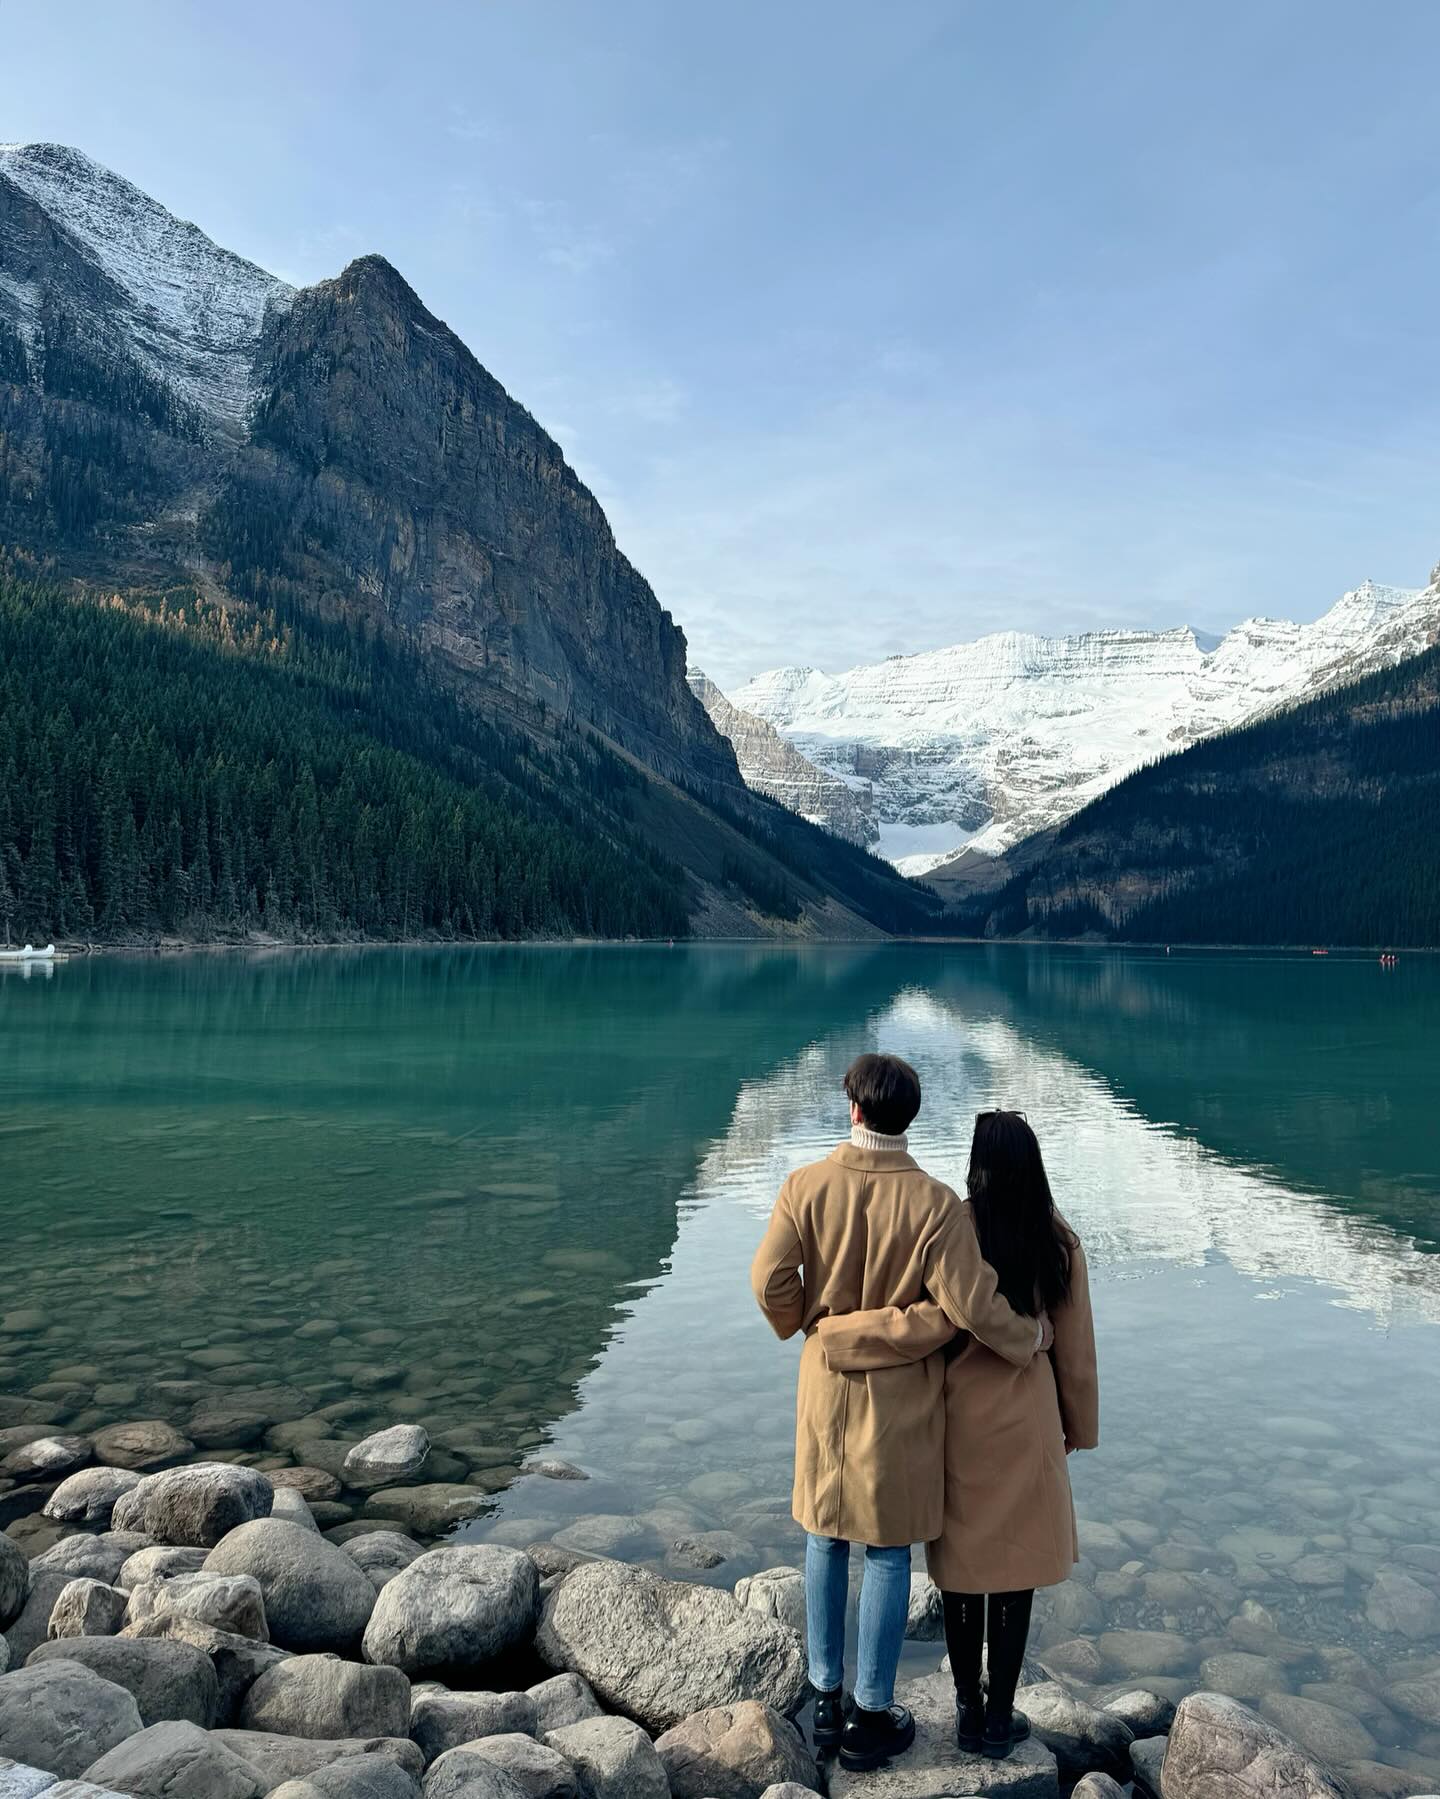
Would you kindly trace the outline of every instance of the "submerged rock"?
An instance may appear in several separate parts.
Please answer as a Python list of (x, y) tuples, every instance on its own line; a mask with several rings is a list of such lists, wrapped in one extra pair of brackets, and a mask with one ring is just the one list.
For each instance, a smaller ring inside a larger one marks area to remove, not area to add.
[(151, 1420), (125, 1423), (107, 1427), (97, 1432), (93, 1440), (94, 1457), (99, 1463), (135, 1470), (157, 1469), (182, 1460), (193, 1452), (194, 1445), (165, 1421)]

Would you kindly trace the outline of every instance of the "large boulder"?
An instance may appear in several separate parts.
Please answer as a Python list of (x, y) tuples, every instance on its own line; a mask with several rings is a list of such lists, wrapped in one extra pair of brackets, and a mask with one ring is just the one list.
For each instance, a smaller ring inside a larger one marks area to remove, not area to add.
[(423, 1427), (413, 1424), (398, 1424), (374, 1434), (354, 1445), (344, 1457), (343, 1478), (353, 1487), (383, 1487), (405, 1481), (420, 1472), (430, 1453), (430, 1439)]
[(134, 1470), (158, 1469), (182, 1460), (193, 1452), (193, 1444), (166, 1422), (155, 1420), (129, 1422), (107, 1427), (95, 1433), (93, 1440), (94, 1457), (98, 1463)]
[(576, 1770), (583, 1799), (669, 1799), (670, 1791), (666, 1770), (649, 1735), (631, 1720), (602, 1715), (548, 1732), (544, 1742), (564, 1755)]
[(268, 1517), (273, 1500), (273, 1486), (259, 1470), (227, 1463), (198, 1463), (169, 1469), (146, 1477), (116, 1502), (112, 1515), (113, 1528), (142, 1530), (164, 1543), (176, 1546), (211, 1548), (231, 1531), (250, 1521)]
[(527, 1799), (579, 1799), (578, 1778), (573, 1765), (559, 1750), (522, 1733), (508, 1733), (477, 1739), (447, 1752), (436, 1760), (434, 1768), (441, 1771), (448, 1762), (464, 1757), (468, 1768), (471, 1758), (478, 1757), (488, 1761), (511, 1779)]
[(506, 1771), (488, 1756), (479, 1753), (482, 1743), (452, 1749), (438, 1759), (425, 1776), (423, 1789), (424, 1799), (526, 1799), (526, 1795)]
[(299, 1652), (352, 1649), (364, 1631), (377, 1596), (367, 1576), (343, 1550), (301, 1526), (264, 1518), (238, 1526), (211, 1551), (204, 1566), (209, 1573), (254, 1575), (261, 1587), (271, 1639), (281, 1646)]
[(143, 1728), (140, 1713), (131, 1693), (74, 1660), (52, 1659), (40, 1665), (16, 1670), (0, 1678), (0, 1755), (44, 1769), (63, 1778), (80, 1778), (96, 1759)]
[(128, 1546), (129, 1539), (122, 1534), (118, 1539), (112, 1534), (93, 1536), (82, 1533), (63, 1538), (34, 1558), (31, 1568), (62, 1571), (69, 1579), (92, 1579), (118, 1586), (120, 1572), (131, 1551)]
[(796, 1728), (775, 1711), (753, 1700), (710, 1709), (687, 1718), (657, 1739), (656, 1748), (676, 1799), (758, 1799), (769, 1786), (785, 1782), (817, 1786), (815, 1761)]
[(386, 1584), (375, 1599), (373, 1613), (364, 1634), (363, 1654), (368, 1662), (396, 1666), (412, 1676), (424, 1670), (480, 1667), (531, 1638), (538, 1605), (538, 1571), (528, 1556), (511, 1549), (489, 1544), (439, 1548), (421, 1556)]
[(665, 1731), (696, 1712), (753, 1699), (787, 1716), (797, 1710), (809, 1687), (800, 1635), (784, 1624), (744, 1607), (722, 1590), (662, 1579), (638, 1567), (603, 1560), (574, 1569), (548, 1598), (536, 1645), (542, 1659), (554, 1669), (582, 1674), (603, 1703), (634, 1718), (653, 1731)]
[(141, 1799), (260, 1799), (267, 1789), (257, 1769), (215, 1739), (206, 1731), (186, 1722), (164, 1722), (146, 1728), (105, 1753), (86, 1770), (85, 1778), (103, 1789), (111, 1789)]
[(579, 1675), (568, 1673), (554, 1676), (531, 1687), (525, 1696), (531, 1701), (534, 1709), (533, 1733), (538, 1736), (604, 1714), (590, 1687)]
[(0, 1630), (8, 1629), (23, 1609), (29, 1586), (30, 1572), (26, 1556), (8, 1536), (0, 1532)]
[(56, 1521), (104, 1526), (110, 1524), (115, 1503), (139, 1483), (141, 1476), (132, 1470), (102, 1466), (88, 1468), (71, 1475), (60, 1483), (43, 1508), (44, 1515)]
[(938, 1795), (984, 1795), (988, 1799), (1058, 1799), (1059, 1786), (1055, 1757), (1034, 1737), (1019, 1744), (1006, 1759), (994, 1762), (959, 1751), (956, 1740), (955, 1688), (949, 1675), (940, 1674), (900, 1684), (895, 1697), (911, 1709), (916, 1721), (916, 1741), (912, 1750), (872, 1773), (847, 1771), (837, 1763), (830, 1768), (829, 1789), (831, 1799), (934, 1799)]
[(1344, 1790), (1334, 1776), (1283, 1732), (1238, 1701), (1225, 1696), (1205, 1692), (1192, 1694), (1181, 1701), (1170, 1733), (1163, 1774), (1164, 1790), (1183, 1799), (1270, 1799), (1342, 1799)]
[(133, 1695), (143, 1725), (182, 1719), (207, 1729), (215, 1722), (218, 1706), (218, 1682), (208, 1656), (188, 1643), (164, 1640), (138, 1640), (121, 1637), (78, 1637), (44, 1643), (33, 1651), (27, 1663), (27, 1670), (54, 1658), (78, 1662)]
[(276, 1664), (255, 1682), (242, 1705), (240, 1722), (243, 1728), (285, 1735), (322, 1738), (386, 1736), (403, 1737), (411, 1732), (411, 1694), (408, 1679), (396, 1668), (363, 1665), (324, 1655), (295, 1655)]
[(420, 1785), (404, 1768), (380, 1755), (363, 1755), (341, 1759), (302, 1777), (284, 1782), (270, 1792), (269, 1799), (420, 1799)]
[(1077, 1698), (1057, 1680), (1020, 1687), (1015, 1706), (1028, 1718), (1035, 1736), (1055, 1755), (1062, 1780), (1073, 1780), (1088, 1772), (1104, 1772), (1121, 1781), (1130, 1778), (1130, 1748), (1134, 1733), (1120, 1717)]
[[(23, 1666), (33, 1650), (47, 1640), (49, 1620), (55, 1603), (72, 1577), (60, 1569), (31, 1568), (29, 1575), (30, 1585), (20, 1612), (5, 1631), (10, 1667), (15, 1669)], [(0, 1543), (9, 1540), (0, 1535)]]
[(166, 1614), (125, 1626), (121, 1636), (138, 1640), (166, 1640), (187, 1643), (207, 1655), (216, 1675), (218, 1693), (217, 1722), (225, 1727), (236, 1724), (243, 1699), (256, 1680), (278, 1662), (288, 1659), (288, 1651), (253, 1638), (223, 1631), (183, 1614)]
[(778, 1566), (739, 1580), (733, 1589), (739, 1604), (764, 1616), (775, 1618), (803, 1635), (807, 1627), (806, 1599), (803, 1573), (798, 1568)]
[(456, 1692), (436, 1683), (422, 1683), (413, 1688), (409, 1733), (424, 1753), (427, 1765), (449, 1750), (485, 1737), (518, 1733), (537, 1735), (537, 1706), (526, 1692)]
[(263, 1596), (258, 1580), (252, 1575), (222, 1575), (203, 1570), (137, 1584), (129, 1594), (128, 1623), (139, 1624), (150, 1618), (171, 1615), (188, 1616), (220, 1630), (265, 1641), (270, 1640)]
[(119, 1589), (93, 1579), (71, 1580), (62, 1590), (52, 1609), (47, 1629), (48, 1640), (76, 1637), (110, 1636), (119, 1631), (125, 1619), (128, 1596)]
[(388, 1530), (373, 1530), (346, 1539), (342, 1547), (366, 1574), (377, 1592), (424, 1553), (421, 1545), (402, 1533)]
[(270, 1788), (292, 1779), (305, 1778), (334, 1763), (363, 1755), (373, 1755), (395, 1763), (418, 1780), (423, 1772), (423, 1759), (417, 1746), (405, 1738), (382, 1737), (325, 1740), (226, 1728), (213, 1731), (211, 1735), (257, 1768)]

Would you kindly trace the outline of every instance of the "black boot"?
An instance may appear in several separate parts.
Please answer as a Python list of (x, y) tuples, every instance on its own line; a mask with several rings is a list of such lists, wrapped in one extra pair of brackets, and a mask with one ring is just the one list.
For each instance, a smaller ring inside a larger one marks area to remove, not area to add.
[(839, 1752), (840, 1765), (851, 1771), (864, 1771), (878, 1767), (910, 1747), (915, 1737), (914, 1719), (906, 1707), (895, 1703), (883, 1711), (865, 1711), (857, 1703), (842, 1733)]
[(985, 1755), (992, 1759), (1005, 1759), (1017, 1744), (1029, 1737), (1031, 1729), (1028, 1719), (1019, 1711), (1012, 1711), (1008, 1725), (1002, 1716), (992, 1720), (987, 1707), (980, 1747)]
[(830, 1750), (840, 1741), (845, 1722), (845, 1708), (843, 1686), (825, 1693), (812, 1685), (814, 1704), (812, 1718), (812, 1738), (817, 1749)]
[(985, 1595), (947, 1591), (942, 1593), (945, 1634), (957, 1702), (957, 1744), (964, 1753), (981, 1753), (983, 1732), (983, 1710), (981, 1696), (981, 1668), (985, 1621)]
[(1030, 1735), (1030, 1722), (1013, 1708), (1028, 1637), (1033, 1590), (988, 1595), (987, 1630), (989, 1678), (982, 1749), (992, 1759), (1005, 1759), (1016, 1745)]
[(973, 1754), (981, 1753), (983, 1748), (984, 1712), (980, 1690), (977, 1686), (972, 1692), (962, 1692), (957, 1688), (957, 1743), (962, 1752)]

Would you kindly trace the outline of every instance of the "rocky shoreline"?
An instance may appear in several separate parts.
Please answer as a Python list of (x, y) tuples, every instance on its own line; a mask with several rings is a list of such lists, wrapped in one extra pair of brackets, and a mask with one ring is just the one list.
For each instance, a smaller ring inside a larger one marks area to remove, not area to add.
[[(443, 1504), (424, 1511), (427, 1533), (377, 1515), (321, 1530), (328, 1494), (344, 1480), (371, 1494), (422, 1494), (431, 1444), (419, 1425), (395, 1425), (347, 1449), (338, 1477), (304, 1467), (263, 1471), (239, 1461), (184, 1461), (172, 1427), (148, 1420), (82, 1438), (12, 1426), (1, 1433), (4, 1495), (12, 1529), (0, 1546), (0, 1799), (159, 1795), (167, 1799), (332, 1799), (798, 1799), (817, 1790), (838, 1799), (930, 1799), (931, 1794), (1112, 1799), (1127, 1785), (1138, 1799), (1380, 1799), (1427, 1791), (1425, 1779), (1366, 1759), (1333, 1720), (1345, 1714), (1322, 1700), (1290, 1699), (1288, 1711), (1205, 1690), (1174, 1699), (1174, 1677), (1102, 1682), (1103, 1660), (1165, 1663), (1165, 1632), (1104, 1633), (1083, 1671), (1079, 1635), (1029, 1661), (1019, 1699), (1034, 1735), (1004, 1764), (960, 1754), (953, 1741), (953, 1689), (943, 1668), (903, 1687), (920, 1727), (916, 1749), (879, 1773), (857, 1776), (816, 1758), (804, 1731), (803, 1581), (795, 1568), (764, 1569), (727, 1588), (692, 1583), (563, 1543), (437, 1542), (448, 1525)], [(1201, 1671), (1245, 1678), (1242, 1662), (1297, 1653), (1253, 1605), (1242, 1612), (1247, 1643), (1206, 1660)], [(1419, 1657), (1411, 1681), (1390, 1682), (1383, 1701), (1432, 1729), (1440, 1725), (1440, 1659)], [(923, 1644), (939, 1638), (935, 1589), (917, 1575), (908, 1633)], [(584, 1478), (582, 1471), (555, 1462), (535, 1466), (550, 1479)], [(1316, 1753), (1316, 1733), (1329, 1728), (1337, 1755)]]

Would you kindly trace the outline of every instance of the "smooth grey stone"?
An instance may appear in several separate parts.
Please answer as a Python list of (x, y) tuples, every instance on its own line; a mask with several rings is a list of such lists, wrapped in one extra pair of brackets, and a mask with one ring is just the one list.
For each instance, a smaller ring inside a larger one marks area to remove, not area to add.
[(424, 1799), (526, 1799), (523, 1791), (507, 1773), (488, 1757), (480, 1753), (481, 1743), (449, 1750), (435, 1762), (426, 1774), (423, 1786)]
[(1076, 1778), (1088, 1772), (1106, 1772), (1117, 1778), (1128, 1778), (1130, 1771), (1129, 1751), (1133, 1736), (1129, 1727), (1117, 1716), (1075, 1697), (1059, 1682), (1051, 1681), (1019, 1689), (1015, 1706), (1029, 1719), (1035, 1736), (1055, 1755), (1061, 1778)]
[(194, 1445), (166, 1422), (155, 1420), (129, 1422), (104, 1428), (94, 1434), (93, 1445), (95, 1459), (103, 1464), (137, 1470), (156, 1469), (181, 1460), (193, 1452)]
[(742, 1579), (735, 1584), (734, 1595), (742, 1606), (773, 1618), (804, 1635), (806, 1628), (806, 1599), (803, 1573), (798, 1569), (786, 1566), (778, 1566)]
[(374, 1754), (345, 1758), (297, 1779), (287, 1781), (272, 1790), (269, 1799), (420, 1799), (420, 1785), (408, 1772), (383, 1756)]
[(104, 1526), (110, 1523), (114, 1506), (120, 1497), (138, 1484), (141, 1476), (132, 1470), (112, 1467), (91, 1467), (72, 1474), (60, 1483), (43, 1508), (45, 1516), (63, 1522), (73, 1522)]
[[(507, 1775), (528, 1799), (579, 1799), (579, 1786), (576, 1772), (569, 1760), (555, 1748), (538, 1742), (526, 1733), (506, 1733), (473, 1740), (457, 1749), (460, 1755), (481, 1757)], [(453, 1749), (437, 1759), (435, 1767), (439, 1768), (458, 1753)]]
[(573, 1464), (558, 1458), (543, 1457), (528, 1460), (522, 1464), (520, 1473), (558, 1481), (572, 1482), (589, 1480), (590, 1476)]
[[(21, 1611), (5, 1632), (11, 1670), (22, 1667), (33, 1650), (47, 1640), (50, 1615), (60, 1594), (73, 1577), (60, 1569), (33, 1568), (30, 1572), (30, 1586)], [(1, 1535), (0, 1542), (7, 1540)]]
[(422, 1750), (428, 1764), (449, 1750), (487, 1736), (518, 1733), (536, 1735), (537, 1708), (534, 1700), (526, 1693), (456, 1692), (435, 1683), (422, 1683), (413, 1688), (409, 1734)]
[(477, 1517), (487, 1502), (487, 1495), (477, 1487), (453, 1482), (433, 1482), (420, 1485), (387, 1487), (371, 1493), (364, 1505), (365, 1516), (397, 1520), (407, 1529), (427, 1537), (441, 1536), (455, 1525)]
[(1093, 1773), (1085, 1776), (1077, 1782), (1071, 1793), (1070, 1799), (1124, 1799), (1124, 1789), (1111, 1777), (1102, 1773)]
[(1434, 1728), (1440, 1728), (1440, 1665), (1429, 1673), (1416, 1677), (1396, 1680), (1386, 1685), (1385, 1694), (1386, 1702), (1407, 1717)]
[(347, 1537), (343, 1545), (345, 1551), (368, 1576), (377, 1593), (392, 1579), (425, 1553), (421, 1545), (402, 1533), (382, 1530), (375, 1530)]
[(814, 1758), (796, 1728), (777, 1713), (753, 1700), (708, 1710), (685, 1719), (657, 1739), (656, 1750), (667, 1773), (674, 1799), (757, 1799), (770, 1786), (783, 1783), (809, 1784), (816, 1779)]
[(120, 1568), (114, 1584), (130, 1591), (149, 1582), (170, 1580), (203, 1570), (207, 1553), (204, 1549), (178, 1547), (166, 1545), (154, 1545), (130, 1554)]
[(119, 1585), (118, 1577), (130, 1553), (124, 1545), (108, 1541), (106, 1537), (79, 1534), (62, 1539), (33, 1559), (32, 1567), (62, 1571), (71, 1579), (86, 1578), (101, 1581), (109, 1585)]
[(605, 1714), (588, 1684), (577, 1674), (567, 1673), (554, 1676), (531, 1687), (525, 1696), (532, 1702), (534, 1710), (533, 1733), (541, 1738), (548, 1733)]
[(602, 1715), (549, 1731), (543, 1741), (566, 1757), (576, 1770), (583, 1799), (670, 1799), (669, 1779), (655, 1746), (647, 1733), (629, 1719)]
[(268, 1643), (219, 1630), (196, 1619), (177, 1614), (149, 1618), (140, 1624), (127, 1624), (120, 1635), (138, 1640), (165, 1640), (186, 1643), (206, 1654), (218, 1680), (217, 1723), (225, 1727), (236, 1723), (245, 1694), (263, 1672), (288, 1657), (288, 1652)]
[(1414, 1641), (1422, 1641), (1440, 1632), (1440, 1597), (1402, 1570), (1383, 1568), (1376, 1575), (1366, 1600), (1366, 1617), (1377, 1630), (1385, 1633), (1402, 1635)]
[(426, 1670), (483, 1665), (531, 1637), (538, 1607), (538, 1577), (534, 1562), (518, 1551), (491, 1545), (467, 1545), (437, 1549), (422, 1555), (381, 1589), (363, 1638), (365, 1660), (395, 1666), (412, 1675)]
[(0, 1532), (0, 1630), (7, 1629), (21, 1613), (29, 1587), (30, 1571), (28, 1560), (24, 1554), (9, 1537)]
[(1257, 1708), (1261, 1716), (1283, 1731), (1304, 1749), (1328, 1766), (1371, 1759), (1377, 1750), (1376, 1738), (1356, 1715), (1324, 1702), (1286, 1694), (1270, 1694), (1261, 1700)]
[(144, 1477), (136, 1487), (117, 1501), (111, 1518), (116, 1529), (143, 1529), (161, 1542), (174, 1546), (212, 1548), (229, 1532), (250, 1521), (268, 1517), (273, 1501), (273, 1487), (267, 1477), (255, 1469), (229, 1463), (203, 1462), (173, 1468)]
[(1146, 1689), (1134, 1689), (1105, 1700), (1104, 1708), (1121, 1719), (1137, 1738), (1166, 1735), (1174, 1720), (1175, 1706), (1172, 1701)]
[(557, 1671), (582, 1674), (602, 1703), (624, 1711), (658, 1733), (696, 1712), (753, 1698), (787, 1716), (797, 1709), (809, 1687), (802, 1641), (794, 1630), (738, 1604), (733, 1596), (717, 1589), (661, 1579), (638, 1567), (605, 1561), (586, 1564), (570, 1573), (548, 1598), (535, 1646), (544, 1662)]
[(124, 1622), (129, 1596), (119, 1589), (94, 1579), (80, 1578), (69, 1582), (58, 1596), (52, 1609), (47, 1629), (48, 1640), (90, 1636), (107, 1636), (115, 1634)]
[(279, 1521), (293, 1523), (309, 1530), (318, 1532), (319, 1526), (308, 1502), (300, 1492), (291, 1487), (275, 1486), (270, 1516)]
[(398, 1424), (366, 1437), (354, 1445), (344, 1457), (342, 1478), (353, 1486), (358, 1484), (382, 1486), (401, 1482), (420, 1472), (430, 1455), (431, 1445), (429, 1436), (422, 1426), (412, 1424)]
[(39, 1766), (60, 1777), (80, 1778), (96, 1759), (143, 1728), (136, 1701), (129, 1691), (97, 1674), (91, 1667), (73, 1660), (51, 1659), (46, 1664), (14, 1670), (0, 1679), (0, 1754), (27, 1765)]
[(205, 1731), (188, 1722), (172, 1721), (150, 1726), (108, 1751), (88, 1768), (85, 1776), (102, 1788), (113, 1788), (136, 1799), (260, 1799), (267, 1790), (259, 1771)]
[(376, 1737), (360, 1739), (316, 1739), (221, 1727), (210, 1734), (257, 1768), (272, 1788), (287, 1780), (302, 1778), (336, 1762), (363, 1755), (375, 1755), (395, 1763), (418, 1780), (423, 1772), (423, 1759), (417, 1746), (406, 1738)]
[(90, 1439), (76, 1435), (50, 1435), (12, 1450), (0, 1464), (0, 1476), (23, 1481), (34, 1480), (44, 1481), (59, 1480), (90, 1461), (92, 1452)]
[(128, 1623), (139, 1624), (150, 1618), (174, 1614), (188, 1616), (217, 1629), (264, 1642), (270, 1640), (261, 1587), (253, 1576), (239, 1575), (222, 1576), (203, 1570), (178, 1574), (167, 1580), (155, 1580), (139, 1583), (130, 1591)]
[(955, 1686), (947, 1675), (936, 1675), (900, 1684), (895, 1697), (911, 1708), (918, 1729), (914, 1748), (876, 1772), (849, 1772), (836, 1763), (829, 1774), (830, 1799), (933, 1799), (937, 1795), (981, 1795), (988, 1799), (1058, 1799), (1059, 1786), (1055, 1758), (1035, 1737), (1018, 1744), (1008, 1757), (998, 1762), (962, 1753), (955, 1742)]
[(136, 1640), (117, 1636), (71, 1638), (39, 1645), (27, 1660), (27, 1671), (51, 1659), (69, 1659), (80, 1663), (134, 1695), (143, 1725), (173, 1720), (185, 1720), (207, 1729), (215, 1722), (218, 1706), (218, 1682), (207, 1655), (187, 1643), (163, 1640)]
[(1192, 1694), (1180, 1702), (1169, 1737), (1164, 1780), (1165, 1791), (1184, 1799), (1266, 1799), (1283, 1792), (1287, 1799), (1345, 1799), (1344, 1790), (1333, 1775), (1282, 1731), (1233, 1698), (1204, 1692)]
[(364, 1631), (377, 1596), (367, 1576), (343, 1550), (303, 1527), (266, 1518), (242, 1524), (210, 1552), (205, 1564), (206, 1572), (254, 1575), (261, 1587), (272, 1641), (296, 1652), (352, 1649)]
[(1153, 1799), (1161, 1799), (1161, 1783), (1163, 1766), (1168, 1745), (1168, 1737), (1162, 1734), (1135, 1739), (1130, 1746), (1130, 1763), (1136, 1785)]
[(408, 1680), (398, 1669), (363, 1665), (324, 1655), (295, 1655), (275, 1664), (255, 1682), (241, 1705), (241, 1727), (283, 1735), (335, 1738), (382, 1736), (403, 1737), (411, 1733), (411, 1694)]
[(593, 1514), (579, 1519), (556, 1534), (552, 1540), (558, 1547), (596, 1556), (610, 1556), (621, 1550), (630, 1549), (653, 1536), (651, 1528), (634, 1516), (618, 1514)]

